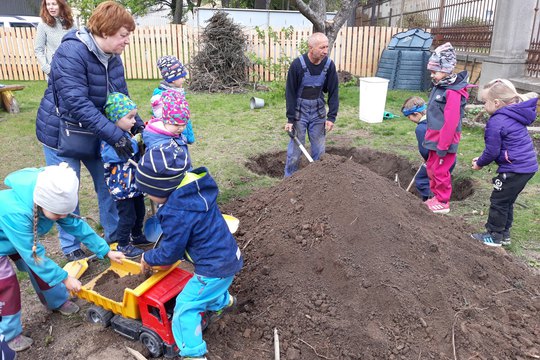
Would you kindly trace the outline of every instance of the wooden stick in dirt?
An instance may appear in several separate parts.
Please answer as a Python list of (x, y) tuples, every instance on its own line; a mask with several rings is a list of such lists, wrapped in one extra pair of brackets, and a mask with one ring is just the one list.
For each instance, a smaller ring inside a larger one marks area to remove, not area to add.
[(278, 332), (277, 328), (274, 328), (274, 344), (275, 356), (275, 360), (280, 360), (280, 349)]
[(421, 165), (416, 172), (411, 181), (406, 189), (406, 192), (410, 192), (409, 191), (413, 184), (416, 178), (416, 177), (424, 164), (421, 164)]

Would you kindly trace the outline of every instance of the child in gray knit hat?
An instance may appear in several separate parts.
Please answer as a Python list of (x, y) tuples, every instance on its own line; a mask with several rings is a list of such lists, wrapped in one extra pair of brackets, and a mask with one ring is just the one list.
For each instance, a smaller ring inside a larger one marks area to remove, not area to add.
[(433, 213), (447, 214), (450, 210), (449, 202), (452, 191), (450, 169), (456, 160), (457, 149), (461, 136), (462, 119), (465, 105), (469, 96), (467, 89), (471, 87), (468, 83), (468, 74), (465, 70), (457, 74), (453, 72), (457, 62), (455, 50), (450, 43), (446, 43), (436, 48), (430, 58), (427, 67), (430, 71), (433, 84), (427, 107), (427, 128), (425, 137), (422, 145), (429, 150), (428, 158), (426, 162), (427, 173), (430, 180), (430, 189), (435, 196), (424, 203)]

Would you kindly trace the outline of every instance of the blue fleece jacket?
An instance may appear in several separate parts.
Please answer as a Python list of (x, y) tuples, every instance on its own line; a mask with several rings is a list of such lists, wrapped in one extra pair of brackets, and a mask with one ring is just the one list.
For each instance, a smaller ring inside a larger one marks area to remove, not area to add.
[(169, 265), (181, 259), (186, 259), (194, 264), (196, 274), (208, 277), (216, 277), (220, 278), (232, 276), (241, 270), (243, 263), (243, 258), (234, 237), (231, 233), (217, 205), (218, 187), (206, 168), (197, 168), (192, 173), (203, 175), (201, 178), (180, 187), (171, 194), (164, 205), (158, 210), (157, 215), (163, 231), (163, 236), (159, 247), (144, 253), (144, 259), (150, 266), (163, 265)]
[(538, 171), (538, 166), (537, 157), (532, 140), (526, 128), (536, 120), (536, 109), (538, 98), (519, 103), (506, 106), (495, 111), (487, 122), (485, 130), (485, 148), (482, 154), (477, 161), (477, 165), (481, 166), (485, 166), (494, 161), (499, 165), (498, 173), (510, 172), (515, 173), (533, 173)]
[[(67, 272), (60, 267), (45, 255), (45, 249), (39, 240), (37, 244), (37, 254), (41, 261), (37, 262), (32, 258), (32, 248), (34, 241), (33, 226), (34, 222), (33, 211), (33, 194), (38, 174), (44, 169), (28, 168), (9, 174), (5, 179), (4, 184), (11, 189), (0, 190), (0, 242), (0, 256), (14, 255), (18, 253), (28, 266), (42, 279), (51, 286), (56, 285), (67, 278)], [(97, 254), (99, 258), (103, 258), (110, 250), (105, 240), (98, 236), (86, 222), (72, 217), (56, 220), (68, 234), (72, 235), (82, 242), (93, 252)], [(38, 219), (37, 230), (38, 235), (42, 236), (49, 232), (55, 222), (40, 214)]]

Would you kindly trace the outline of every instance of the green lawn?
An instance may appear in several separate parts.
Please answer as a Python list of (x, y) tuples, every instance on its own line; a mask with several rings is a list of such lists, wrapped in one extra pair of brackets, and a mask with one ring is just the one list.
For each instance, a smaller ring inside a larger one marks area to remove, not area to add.
[[(188, 91), (187, 96), (192, 114), (193, 125), (197, 140), (190, 148), (194, 166), (205, 166), (209, 168), (220, 186), (222, 203), (231, 198), (247, 195), (255, 189), (275, 184), (279, 179), (258, 175), (248, 170), (244, 165), (249, 157), (263, 153), (284, 151), (289, 140), (283, 129), (285, 121), (284, 83), (271, 83), (271, 92), (249, 92), (242, 94), (195, 94)], [(414, 132), (414, 124), (402, 117), (372, 125), (358, 120), (359, 89), (355, 86), (347, 86), (340, 89), (340, 110), (335, 130), (328, 135), (328, 144), (334, 146), (367, 146), (378, 150), (396, 153), (416, 163), (420, 163)], [(16, 82), (25, 85), (26, 89), (16, 93), (22, 112), (14, 116), (0, 111), (0, 132), (2, 141), (0, 147), (0, 177), (4, 177), (10, 172), (24, 167), (45, 165), (42, 150), (35, 137), (35, 116), (46, 82)], [(454, 176), (471, 178), (475, 181), (476, 192), (473, 196), (452, 206), (451, 216), (458, 216), (482, 230), (487, 214), (492, 177), (497, 167), (492, 165), (478, 172), (470, 170), (470, 160), (480, 154), (483, 148), (483, 132), (481, 128), (465, 128), (463, 132), (458, 161)], [(540, 202), (537, 195), (540, 189), (540, 176), (535, 176), (517, 201), (513, 233), (514, 244), (512, 250), (519, 254), (524, 249), (540, 249)], [(128, 81), (129, 88), (133, 99), (138, 105), (140, 114), (146, 121), (150, 114), (149, 100), (157, 81)], [(90, 178), (82, 180), (81, 212), (96, 218), (96, 205)], [(427, 97), (426, 93), (403, 91), (388, 91), (386, 110), (399, 115), (403, 100), (412, 95)], [(252, 111), (249, 106), (251, 96), (265, 99), (265, 107)], [(344, 138), (350, 139), (346, 144)]]

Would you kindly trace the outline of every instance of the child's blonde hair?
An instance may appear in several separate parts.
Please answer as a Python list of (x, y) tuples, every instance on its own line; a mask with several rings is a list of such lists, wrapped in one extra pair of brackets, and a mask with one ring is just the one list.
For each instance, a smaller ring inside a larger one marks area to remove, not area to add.
[(508, 105), (522, 102), (539, 96), (536, 92), (531, 92), (524, 94), (519, 94), (513, 84), (509, 80), (505, 79), (495, 79), (485, 84), (482, 90), (482, 100), (493, 100), (498, 99), (506, 105)]
[(412, 96), (405, 100), (401, 110), (404, 115), (407, 116), (411, 115), (415, 113), (421, 113), (422, 115), (426, 114), (426, 104), (423, 98), (416, 96)]

